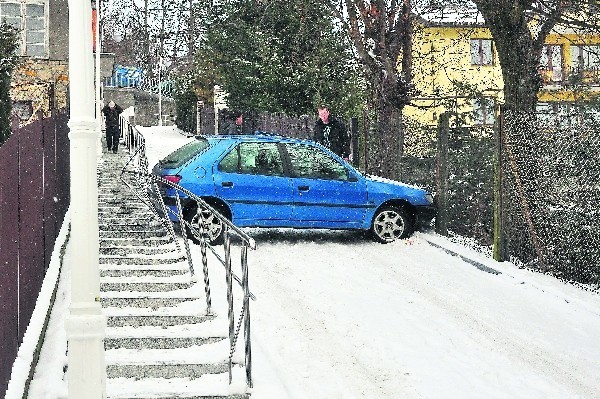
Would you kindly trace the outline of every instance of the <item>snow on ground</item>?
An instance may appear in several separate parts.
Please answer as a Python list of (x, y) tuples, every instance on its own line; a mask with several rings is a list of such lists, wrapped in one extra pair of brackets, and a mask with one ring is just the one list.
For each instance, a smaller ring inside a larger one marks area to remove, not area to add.
[[(517, 268), (509, 263), (497, 263), (432, 233), (418, 233), (410, 239), (384, 245), (375, 243), (359, 232), (277, 229), (247, 229), (248, 233), (257, 241), (257, 250), (249, 252), (250, 287), (257, 300), (251, 302), (254, 387), (251, 391), (253, 399), (451, 398), (552, 399), (599, 398), (600, 388), (600, 296), (558, 281), (550, 277)], [(32, 389), (43, 389), (31, 398), (55, 398), (64, 393), (64, 382), (57, 381), (56, 368), (65, 364), (63, 332), (51, 335), (42, 353), (41, 364), (47, 375), (32, 384)], [(151, 168), (159, 158), (185, 142), (173, 128), (144, 128)], [(220, 314), (225, 314), (224, 269), (209, 257), (214, 309)], [(59, 299), (50, 323), (59, 326), (66, 311), (68, 268), (59, 288)], [(497, 270), (500, 274), (489, 274), (433, 245), (429, 241), (439, 244)], [(239, 248), (233, 253), (234, 269), (239, 276)], [(200, 248), (192, 245), (192, 255), (200, 265)], [(67, 248), (66, 265), (72, 251)]]

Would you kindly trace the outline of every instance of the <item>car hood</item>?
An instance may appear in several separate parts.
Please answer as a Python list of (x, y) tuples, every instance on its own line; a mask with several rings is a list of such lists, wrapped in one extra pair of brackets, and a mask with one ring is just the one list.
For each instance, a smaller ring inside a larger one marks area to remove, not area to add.
[[(414, 205), (432, 205), (426, 198), (427, 191), (425, 189), (412, 185), (376, 176), (368, 175), (365, 177), (367, 185), (367, 189), (368, 195), (374, 199), (377, 197), (404, 198)], [(379, 199), (385, 201), (387, 198), (381, 198)]]

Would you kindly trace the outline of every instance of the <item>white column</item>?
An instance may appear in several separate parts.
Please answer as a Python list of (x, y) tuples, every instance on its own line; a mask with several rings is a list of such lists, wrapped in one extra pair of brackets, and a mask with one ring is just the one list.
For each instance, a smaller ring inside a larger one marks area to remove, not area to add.
[(89, 0), (69, 0), (69, 35), (70, 129), (71, 209), (72, 213), (70, 243), (74, 248), (72, 265), (71, 302), (65, 325), (68, 343), (68, 399), (105, 399), (105, 388), (106, 376), (103, 339), (105, 335), (106, 319), (102, 312), (100, 301), (98, 211), (98, 197), (96, 172), (97, 162), (97, 144), (96, 130), (97, 124), (94, 114), (94, 74), (92, 48), (91, 5)]

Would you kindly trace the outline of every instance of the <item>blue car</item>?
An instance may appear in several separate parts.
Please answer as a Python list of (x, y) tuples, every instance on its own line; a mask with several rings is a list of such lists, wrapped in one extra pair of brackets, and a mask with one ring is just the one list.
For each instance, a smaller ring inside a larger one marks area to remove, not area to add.
[[(196, 140), (176, 150), (154, 166), (153, 173), (181, 186), (203, 199), (239, 227), (275, 227), (370, 230), (377, 241), (384, 243), (407, 237), (414, 231), (430, 225), (436, 213), (432, 195), (425, 190), (395, 181), (363, 175), (338, 156), (319, 144), (311, 141), (264, 134), (231, 136), (197, 136)], [(208, 226), (208, 235), (211, 243), (222, 242), (223, 225), (219, 219), (206, 212), (204, 216)], [(200, 218), (196, 202), (182, 195), (183, 218), (197, 228)], [(165, 204), (173, 210), (170, 214), (172, 221), (178, 221), (175, 190), (164, 185), (160, 190)]]

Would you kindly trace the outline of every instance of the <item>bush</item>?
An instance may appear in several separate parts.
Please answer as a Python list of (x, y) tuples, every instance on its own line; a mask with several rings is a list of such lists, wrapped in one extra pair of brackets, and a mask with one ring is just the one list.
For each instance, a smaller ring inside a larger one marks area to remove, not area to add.
[(176, 115), (177, 113), (176, 124), (178, 128), (189, 133), (196, 133), (196, 119), (197, 117), (196, 112), (197, 96), (191, 87), (179, 87), (175, 95)]

